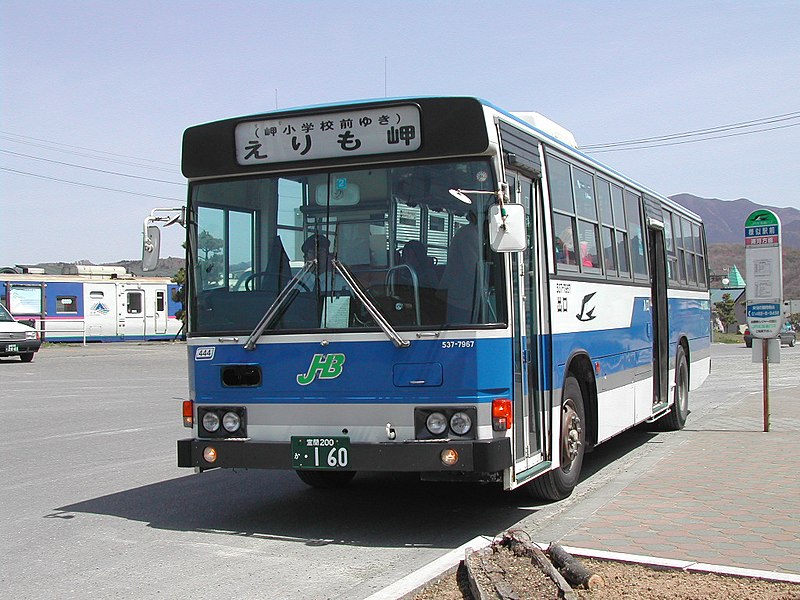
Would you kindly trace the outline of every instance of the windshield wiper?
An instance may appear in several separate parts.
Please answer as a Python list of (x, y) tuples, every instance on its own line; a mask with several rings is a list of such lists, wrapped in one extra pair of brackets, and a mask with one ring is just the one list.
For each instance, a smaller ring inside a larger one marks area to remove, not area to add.
[(275, 300), (265, 313), (243, 346), (244, 350), (253, 350), (258, 340), (264, 332), (281, 313), (288, 304), (296, 295), (298, 285), (305, 275), (311, 271), (316, 265), (316, 258), (305, 263), (303, 267), (281, 290)]
[(336, 258), (332, 258), (332, 264), (336, 271), (340, 274), (351, 289), (353, 293), (362, 303), (381, 329), (394, 344), (397, 348), (406, 348), (410, 346), (410, 342), (400, 337), (397, 332), (369, 297), (367, 293), (346, 265)]

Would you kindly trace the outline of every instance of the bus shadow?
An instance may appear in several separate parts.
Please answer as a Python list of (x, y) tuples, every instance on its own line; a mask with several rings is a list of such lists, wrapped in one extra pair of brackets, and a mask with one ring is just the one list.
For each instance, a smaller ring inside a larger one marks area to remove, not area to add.
[(644, 425), (640, 425), (618, 435), (599, 445), (591, 452), (585, 455), (581, 471), (580, 482), (588, 479), (627, 455), (639, 449), (649, 443), (658, 443), (659, 432), (650, 430)]
[[(308, 488), (292, 472), (256, 470), (242, 471), (216, 470), (197, 475), (182, 477), (99, 497), (60, 507), (45, 517), (79, 521), (81, 514), (105, 515), (146, 523), (153, 528), (296, 542), (311, 546), (321, 546), (330, 544), (383, 547), (410, 546), (452, 548), (478, 536), (489, 535), (515, 527), (519, 522), (550, 504), (532, 499), (523, 488), (511, 493), (503, 492), (498, 485), (420, 482), (409, 477), (394, 477), (388, 474), (360, 473), (346, 488), (323, 490)], [(601, 445), (584, 459), (581, 481), (586, 480), (657, 437), (657, 433), (635, 428)]]
[(252, 470), (243, 472), (213, 471), (196, 476), (182, 477), (59, 507), (47, 517), (79, 521), (81, 513), (112, 516), (142, 522), (159, 529), (239, 536), (296, 542), (311, 546), (320, 546), (329, 544), (386, 547), (409, 546), (450, 548), (476, 537), (508, 529), (532, 512), (517, 506), (519, 500), (493, 486), (399, 481), (388, 475), (360, 474), (346, 488), (327, 490), (309, 489), (290, 472)]

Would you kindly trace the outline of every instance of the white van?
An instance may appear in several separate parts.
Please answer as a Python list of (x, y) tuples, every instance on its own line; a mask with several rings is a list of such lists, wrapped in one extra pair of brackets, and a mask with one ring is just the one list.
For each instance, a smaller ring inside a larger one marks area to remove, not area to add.
[(40, 335), (34, 328), (16, 321), (4, 306), (0, 303), (0, 357), (19, 356), (22, 362), (31, 362), (41, 345)]

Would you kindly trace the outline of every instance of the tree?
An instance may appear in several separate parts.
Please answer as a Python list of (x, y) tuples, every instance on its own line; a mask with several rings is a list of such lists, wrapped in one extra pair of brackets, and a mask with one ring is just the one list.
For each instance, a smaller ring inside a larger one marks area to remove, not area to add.
[(734, 311), (735, 303), (731, 296), (729, 293), (724, 293), (721, 301), (714, 304), (714, 308), (715, 316), (722, 322), (725, 332), (729, 332), (734, 326), (738, 324)]
[(198, 242), (199, 252), (203, 253), (203, 257), (199, 259), (199, 265), (203, 274), (206, 285), (211, 286), (223, 285), (223, 281), (222, 256), (224, 244), (223, 240), (214, 236), (206, 230), (202, 230), (199, 235)]
[(185, 289), (186, 277), (185, 267), (181, 267), (175, 275), (171, 279), (172, 282), (176, 283), (180, 286), (172, 292), (172, 296), (173, 301), (181, 303), (181, 308), (176, 313), (176, 317), (182, 321), (183, 325), (183, 331), (186, 331)]

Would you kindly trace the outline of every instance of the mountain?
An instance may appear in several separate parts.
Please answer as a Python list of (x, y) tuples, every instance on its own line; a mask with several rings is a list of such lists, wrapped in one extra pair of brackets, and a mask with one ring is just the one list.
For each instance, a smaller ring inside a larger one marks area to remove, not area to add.
[[(111, 263), (102, 263), (103, 266), (125, 267), (126, 272), (136, 276), (155, 277), (168, 277), (172, 278), (185, 264), (185, 258), (169, 257), (159, 259), (156, 270), (145, 273), (142, 271), (142, 260), (124, 260)], [(57, 262), (53, 262), (39, 263), (35, 265), (17, 265), (21, 267), (34, 267), (43, 269), (45, 274), (50, 275), (57, 274), (61, 274), (63, 267), (77, 264), (80, 265), (93, 265), (93, 262), (86, 260), (81, 260), (73, 263)]]
[(749, 200), (742, 198), (730, 201), (715, 199), (707, 199), (684, 193), (671, 196), (672, 200), (698, 214), (704, 221), (706, 228), (707, 244), (744, 244), (744, 223), (748, 215), (756, 210), (766, 208), (777, 214), (781, 221), (783, 246), (787, 248), (800, 248), (800, 210), (793, 208), (781, 208), (759, 205)]
[(744, 240), (744, 223), (748, 215), (756, 210), (766, 208), (776, 213), (781, 221), (783, 246), (782, 250), (783, 262), (784, 300), (800, 299), (800, 210), (792, 208), (779, 208), (759, 205), (743, 198), (731, 201), (703, 198), (687, 194), (678, 194), (669, 198), (701, 216), (705, 225), (712, 285), (719, 286), (721, 279), (733, 265), (737, 266), (744, 278), (747, 279)]
[(185, 266), (185, 259), (176, 257), (169, 257), (165, 258), (160, 258), (154, 271), (142, 272), (142, 260), (126, 260), (113, 263), (113, 266), (124, 266), (127, 272), (138, 276), (153, 277), (173, 277), (179, 270)]

